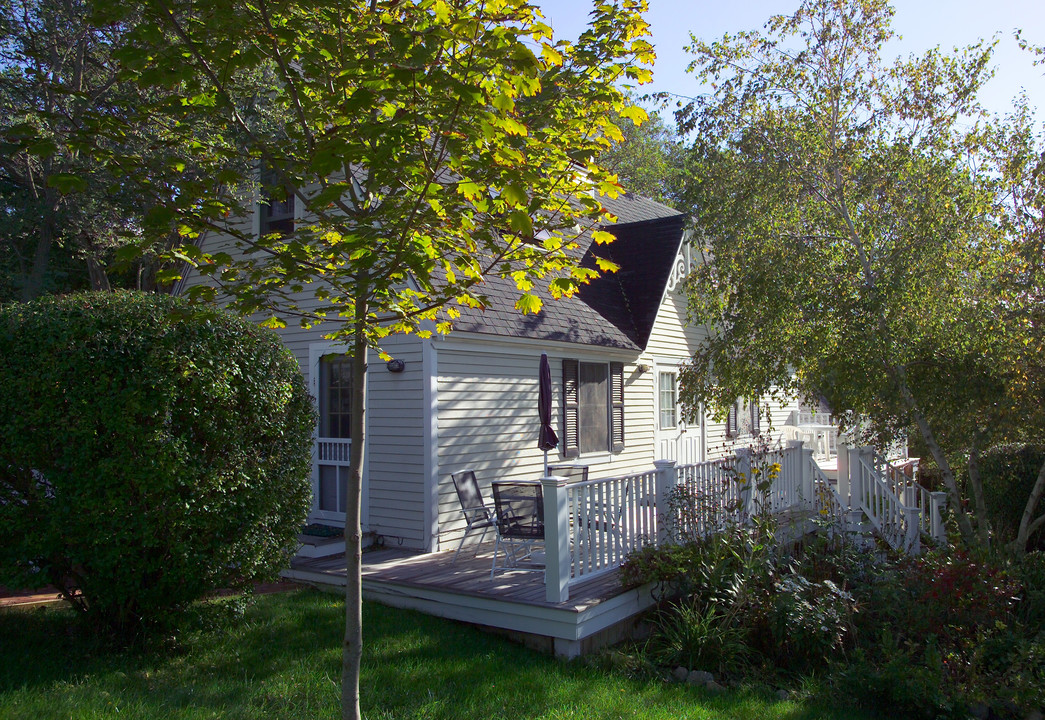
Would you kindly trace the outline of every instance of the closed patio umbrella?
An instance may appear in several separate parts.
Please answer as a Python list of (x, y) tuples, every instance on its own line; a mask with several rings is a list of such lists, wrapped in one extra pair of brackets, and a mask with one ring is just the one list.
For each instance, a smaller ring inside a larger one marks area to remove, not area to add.
[(552, 426), (551, 415), (552, 394), (551, 373), (547, 353), (542, 353), (539, 368), (539, 398), (538, 407), (541, 426), (540, 429), (538, 447), (544, 451), (544, 476), (548, 476), (548, 451), (558, 446), (558, 438)]

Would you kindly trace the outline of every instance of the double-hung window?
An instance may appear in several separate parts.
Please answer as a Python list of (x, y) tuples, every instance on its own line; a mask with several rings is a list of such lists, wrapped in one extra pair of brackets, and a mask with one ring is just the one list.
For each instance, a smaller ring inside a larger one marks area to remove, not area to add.
[(595, 363), (583, 362), (573, 359), (563, 359), (563, 454), (568, 458), (596, 452), (618, 452), (624, 448), (624, 383), (622, 363)]
[(275, 172), (268, 171), (262, 174), (263, 196), (258, 206), (259, 218), (259, 231), (261, 236), (277, 233), (283, 236), (291, 235), (294, 231), (296, 200), (294, 193), (286, 191), (278, 195), (270, 192), (271, 188), (278, 187), (278, 177)]
[(352, 391), (352, 357), (347, 355), (325, 355), (320, 359), (319, 398), (320, 422), (319, 437), (347, 439), (351, 437), (350, 431)]
[(676, 428), (678, 424), (677, 399), (677, 374), (673, 372), (660, 372), (658, 377), (659, 413), (659, 426), (661, 430)]

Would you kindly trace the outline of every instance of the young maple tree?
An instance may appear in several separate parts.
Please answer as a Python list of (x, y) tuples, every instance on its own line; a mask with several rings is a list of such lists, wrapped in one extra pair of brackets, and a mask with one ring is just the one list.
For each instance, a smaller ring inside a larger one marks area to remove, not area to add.
[[(335, 3), (322, 0), (146, 0), (136, 6), (139, 17), (120, 56), (135, 82), (157, 89), (161, 101), (141, 111), (165, 119), (158, 141), (180, 149), (195, 168), (210, 166), (229, 191), (218, 195), (203, 183), (186, 181), (171, 201), (149, 213), (148, 228), (160, 234), (175, 223), (187, 241), (178, 254), (213, 281), (190, 290), (197, 299), (219, 299), (242, 313), (264, 314), (269, 325), (326, 323), (327, 337), (343, 342), (353, 358), (352, 445), (346, 524), (348, 574), (342, 696), (344, 717), (359, 717), (358, 677), (361, 647), (360, 552), (360, 472), (364, 435), (366, 356), (388, 333), (446, 331), (455, 317), (454, 304), (482, 305), (482, 280), (492, 274), (512, 277), (519, 288), (518, 310), (536, 312), (542, 303), (534, 288), (543, 282), (554, 296), (573, 292), (595, 272), (578, 267), (574, 237), (606, 219), (597, 195), (617, 192), (616, 178), (595, 160), (621, 133), (609, 118), (644, 119), (644, 112), (626, 101), (627, 84), (648, 81), (653, 54), (642, 15), (646, 0), (596, 0), (585, 32), (575, 41), (556, 40), (537, 9), (523, 0), (351, 0)], [(297, 223), (259, 232), (250, 221), (259, 201), (296, 207)], [(272, 78), (268, 92), (243, 94), (239, 76), (259, 73)], [(94, 0), (99, 19), (119, 20), (125, 11), (114, 0)], [(217, 129), (202, 141), (191, 136), (198, 117)], [(237, 172), (233, 161), (246, 157), (254, 161), (254, 175)], [(135, 158), (113, 158), (130, 177), (136, 176)], [(596, 242), (610, 241), (610, 234), (594, 230)]]
[[(939, 51), (888, 63), (881, 54), (891, 37), (892, 10), (884, 0), (807, 0), (793, 15), (772, 17), (763, 32), (742, 32), (711, 43), (693, 39), (691, 69), (715, 90), (682, 113), (683, 129), (694, 131), (685, 206), (695, 208), (698, 233), (708, 253), (689, 281), (693, 318), (716, 329), (682, 377), (684, 400), (726, 407), (739, 396), (758, 396), (775, 388), (828, 402), (833, 410), (885, 444), (914, 431), (941, 470), (962, 535), (968, 543), (988, 543), (989, 529), (978, 465), (979, 453), (994, 442), (1041, 434), (1040, 363), (1027, 349), (1040, 346), (1041, 324), (1031, 314), (1044, 262), (1023, 230), (1040, 220), (1040, 205), (1019, 223), (1004, 177), (1014, 189), (1029, 187), (1004, 168), (1016, 147), (996, 139), (1016, 133), (1011, 123), (987, 120), (975, 97), (988, 76), (992, 45), (982, 43), (949, 56)], [(1026, 527), (1039, 527), (1044, 519), (1034, 519), (1043, 481), (1027, 500)], [(1032, 134), (1019, 133), (1028, 163), (1041, 153)]]

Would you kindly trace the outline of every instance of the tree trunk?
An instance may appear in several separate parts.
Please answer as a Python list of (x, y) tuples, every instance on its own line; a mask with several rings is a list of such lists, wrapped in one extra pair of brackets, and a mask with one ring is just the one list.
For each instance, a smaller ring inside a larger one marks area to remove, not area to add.
[(34, 299), (43, 293), (46, 277), (49, 267), (54, 235), (53, 222), (48, 216), (42, 219), (38, 229), (37, 242), (30, 272), (22, 288), (22, 300), (26, 302)]
[(990, 545), (989, 519), (987, 513), (979, 465), (979, 445), (981, 438), (976, 437), (970, 450), (968, 463), (969, 477), (969, 482), (972, 493), (976, 518), (976, 528), (978, 541), (982, 547), (986, 548)]
[(368, 288), (364, 279), (357, 288), (353, 335), (351, 445), (345, 524), (346, 560), (345, 631), (344, 636), (341, 688), (342, 720), (360, 720), (359, 681), (362, 651), (361, 543), (362, 464), (365, 444), (366, 376), (367, 341), (365, 335)]
[[(883, 367), (903, 399), (904, 404), (913, 415), (921, 435), (943, 474), (960, 531), (965, 542), (971, 544), (975, 539), (972, 525), (962, 507), (961, 496), (950, 464), (938, 443), (927, 420), (921, 411), (906, 380), (905, 366), (895, 360), (891, 351), (892, 337), (886, 316), (878, 312), (877, 321), (883, 344)], [(842, 176), (836, 167), (834, 174), (834, 186), (838, 199), (836, 211), (847, 227), (849, 241), (857, 253), (864, 284), (864, 293), (876, 294), (876, 280), (870, 258), (867, 253), (862, 240), (849, 212)]]
[(953, 470), (942, 449), (939, 445), (926, 419), (918, 407), (907, 384), (902, 376), (897, 378), (897, 385), (908, 408), (911, 412), (921, 435), (943, 475), (944, 482), (948, 491), (952, 508), (956, 518), (962, 538), (966, 543), (971, 545), (976, 540), (972, 525), (967, 514), (962, 507), (962, 498), (957, 486)]
[(1026, 552), (1026, 547), (1032, 534), (1045, 523), (1045, 514), (1034, 520), (1034, 514), (1045, 490), (1045, 463), (1043, 463), (1038, 473), (1036, 480), (1023, 511), (1017, 537), (1012, 548), (1018, 556)]
[(88, 255), (86, 261), (92, 290), (109, 292), (111, 289), (109, 281), (105, 268), (95, 257)]

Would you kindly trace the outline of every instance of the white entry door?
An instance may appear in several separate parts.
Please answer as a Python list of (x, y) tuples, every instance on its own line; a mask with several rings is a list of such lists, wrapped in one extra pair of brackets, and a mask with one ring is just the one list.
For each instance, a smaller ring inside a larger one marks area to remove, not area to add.
[[(311, 347), (310, 351), (312, 392), (316, 399), (319, 418), (314, 447), (313, 464), (313, 492), (312, 519), (340, 524), (345, 520), (352, 440), (350, 431), (351, 415), (352, 378), (351, 357), (327, 347)], [(368, 487), (365, 456), (364, 452), (361, 518), (364, 531), (368, 525)]]
[(678, 377), (677, 366), (664, 365), (654, 369), (655, 374), (656, 412), (655, 429), (656, 459), (674, 460), (680, 465), (703, 462), (704, 457), (701, 429), (699, 423), (686, 423), (678, 403)]

